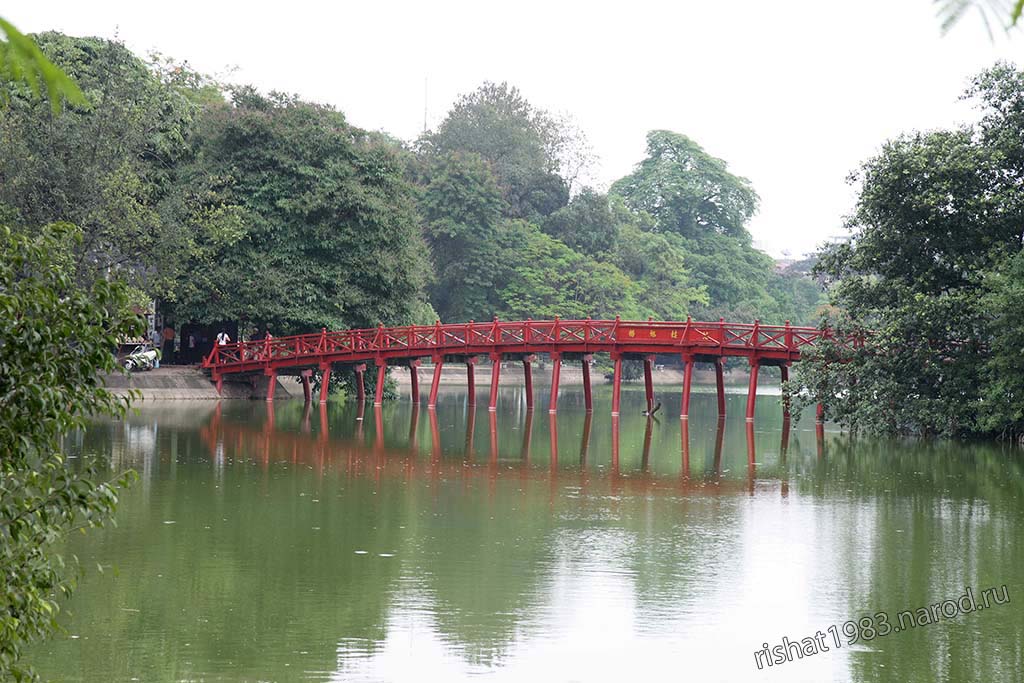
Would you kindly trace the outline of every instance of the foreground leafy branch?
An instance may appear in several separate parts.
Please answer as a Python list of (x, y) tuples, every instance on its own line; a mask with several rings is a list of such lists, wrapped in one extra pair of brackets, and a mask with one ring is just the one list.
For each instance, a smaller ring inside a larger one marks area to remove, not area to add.
[(59, 223), (29, 237), (0, 227), (0, 577), (0, 680), (33, 680), (32, 671), (20, 663), (24, 646), (52, 633), (57, 627), (58, 599), (70, 595), (75, 581), (74, 565), (59, 554), (59, 545), (70, 530), (99, 526), (111, 519), (119, 490), (135, 476), (130, 472), (105, 482), (100, 479), (101, 464), (85, 456), (79, 466), (70, 467), (62, 452), (62, 438), (71, 430), (83, 427), (88, 416), (104, 414), (122, 417), (130, 401), (116, 396), (103, 387), (101, 375), (118, 370), (113, 352), (120, 337), (139, 333), (140, 321), (128, 308), (127, 290), (121, 283), (99, 280), (85, 290), (77, 285), (59, 256), (68, 240), (81, 240), (77, 227)]

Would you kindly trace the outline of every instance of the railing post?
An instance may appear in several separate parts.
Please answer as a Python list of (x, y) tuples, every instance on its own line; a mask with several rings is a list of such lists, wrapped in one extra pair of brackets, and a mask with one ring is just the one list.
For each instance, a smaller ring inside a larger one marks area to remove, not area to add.
[(589, 315), (586, 319), (584, 327), (584, 343), (588, 344), (590, 340), (591, 322), (591, 318)]
[(620, 316), (616, 315), (613, 326), (612, 335), (614, 341), (618, 341), (618, 329), (620, 322)]
[(791, 328), (791, 324), (789, 320), (786, 320), (785, 323), (784, 341), (788, 352), (791, 352), (795, 350), (793, 347), (793, 336)]
[(524, 328), (524, 343), (528, 344), (531, 342), (532, 334), (532, 318), (528, 317), (525, 323)]
[(318, 345), (318, 349), (320, 353), (326, 353), (326, 327), (322, 327), (320, 340)]
[(555, 315), (554, 320), (552, 334), (552, 342), (556, 344), (559, 342), (560, 332), (559, 317)]
[(759, 320), (755, 319), (753, 328), (751, 336), (751, 346), (756, 349), (758, 344), (759, 330)]

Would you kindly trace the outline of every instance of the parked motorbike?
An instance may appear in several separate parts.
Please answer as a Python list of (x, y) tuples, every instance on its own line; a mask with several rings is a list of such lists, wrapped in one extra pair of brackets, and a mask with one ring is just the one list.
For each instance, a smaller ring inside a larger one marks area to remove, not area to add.
[(140, 345), (124, 358), (123, 363), (124, 368), (129, 371), (133, 371), (150, 370), (156, 368), (162, 353), (157, 349), (152, 348), (147, 345)]

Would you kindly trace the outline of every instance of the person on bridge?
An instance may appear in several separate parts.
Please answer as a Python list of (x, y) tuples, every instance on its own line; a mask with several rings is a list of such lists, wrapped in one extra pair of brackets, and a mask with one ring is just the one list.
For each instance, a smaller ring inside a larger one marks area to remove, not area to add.
[(230, 338), (228, 334), (222, 329), (216, 336), (216, 341), (217, 345), (224, 345), (230, 343)]

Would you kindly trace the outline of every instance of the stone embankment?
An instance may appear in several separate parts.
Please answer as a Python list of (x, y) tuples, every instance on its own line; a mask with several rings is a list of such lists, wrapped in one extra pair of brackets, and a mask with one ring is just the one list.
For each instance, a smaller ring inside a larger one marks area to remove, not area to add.
[[(135, 372), (128, 375), (108, 375), (104, 381), (106, 386), (116, 394), (124, 394), (133, 388), (140, 392), (143, 400), (162, 400), (171, 399), (194, 400), (226, 398), (231, 399), (261, 399), (266, 397), (267, 377), (239, 378), (235, 381), (225, 380), (223, 388), (223, 396), (219, 396), (213, 383), (197, 366), (164, 366), (153, 370)], [(275, 390), (275, 398), (302, 397), (301, 385), (285, 377), (281, 377)]]

